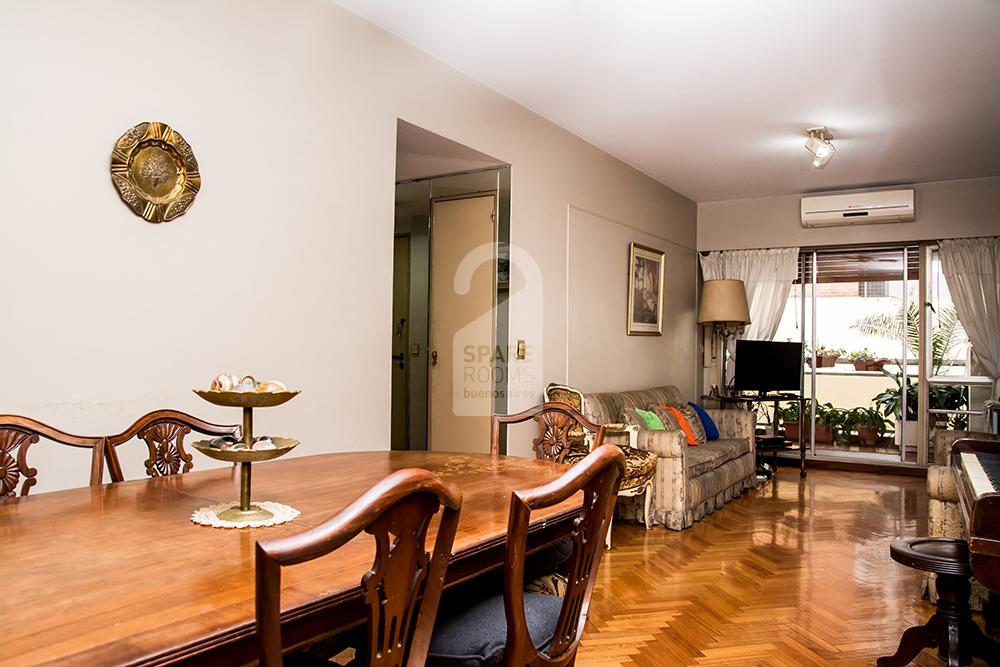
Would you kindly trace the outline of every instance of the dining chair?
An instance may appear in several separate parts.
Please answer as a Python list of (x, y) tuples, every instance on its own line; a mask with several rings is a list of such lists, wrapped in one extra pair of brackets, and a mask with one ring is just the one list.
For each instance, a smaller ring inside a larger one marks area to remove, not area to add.
[[(283, 664), (280, 619), (281, 568), (319, 558), (339, 548), (363, 531), (374, 537), (376, 548), (372, 568), (361, 578), (361, 590), (368, 617), (366, 649), (363, 659), (369, 667), (419, 667), (424, 665), (462, 504), (462, 493), (427, 470), (405, 469), (390, 474), (337, 514), (320, 525), (293, 536), (256, 542), (256, 617), (261, 666), (276, 667)], [(425, 552), (425, 542), (431, 518), (443, 506), (432, 554)], [(295, 662), (309, 664), (311, 660), (307, 654), (295, 654)], [(316, 658), (316, 664), (331, 664)]]
[[(471, 600), (467, 597), (449, 602), (440, 615), (430, 644), (427, 665), (438, 667), (502, 664), (506, 667), (523, 667), (527, 665), (566, 666), (574, 663), (585, 623), (603, 549), (604, 534), (608, 530), (625, 466), (625, 455), (615, 445), (604, 445), (597, 448), (556, 480), (540, 487), (512, 493), (510, 505), (503, 575), (503, 592)], [(552, 507), (570, 499), (582, 491), (580, 512), (572, 528), (573, 551), (567, 563), (568, 585), (564, 596), (540, 595), (523, 592), (528, 529), (532, 511)]]
[(604, 426), (593, 423), (568, 404), (559, 402), (546, 402), (512, 415), (493, 415), (491, 423), (491, 454), (495, 456), (499, 455), (502, 432), (507, 425), (525, 422), (532, 419), (540, 425), (540, 435), (531, 441), (537, 459), (565, 463), (572, 447), (572, 434), (577, 427), (595, 433), (592, 448), (597, 449), (602, 445), (605, 431)]
[(108, 436), (105, 454), (110, 477), (113, 482), (125, 481), (117, 453), (117, 447), (137, 437), (144, 441), (148, 450), (148, 457), (144, 462), (146, 473), (150, 478), (188, 472), (193, 468), (192, 455), (184, 448), (184, 439), (192, 430), (206, 435), (240, 437), (241, 429), (240, 425), (220, 425), (211, 423), (177, 410), (164, 409), (151, 412), (141, 417), (126, 430), (116, 435)]
[[(91, 450), (90, 486), (97, 486), (102, 483), (106, 438), (72, 435), (30, 418), (16, 415), (0, 415), (0, 499), (27, 495), (31, 487), (37, 483), (37, 469), (28, 465), (28, 449), (42, 438), (64, 445)], [(19, 494), (17, 488), (20, 481), (21, 486)]]

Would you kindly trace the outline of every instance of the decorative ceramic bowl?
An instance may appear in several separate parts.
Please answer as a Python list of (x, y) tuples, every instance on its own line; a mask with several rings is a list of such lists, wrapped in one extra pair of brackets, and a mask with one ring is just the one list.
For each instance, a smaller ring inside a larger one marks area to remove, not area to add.
[(277, 437), (271, 437), (276, 448), (255, 450), (254, 449), (228, 450), (213, 448), (210, 440), (194, 441), (191, 446), (207, 456), (214, 459), (229, 462), (258, 462), (277, 458), (289, 452), (300, 443), (296, 439)]

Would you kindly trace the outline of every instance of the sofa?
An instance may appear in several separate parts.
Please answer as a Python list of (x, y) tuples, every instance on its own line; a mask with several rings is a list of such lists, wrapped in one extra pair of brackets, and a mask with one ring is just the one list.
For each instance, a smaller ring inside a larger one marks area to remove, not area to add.
[[(992, 434), (953, 430), (937, 430), (934, 435), (934, 465), (929, 466), (927, 473), (928, 487), (928, 535), (932, 536), (968, 539), (968, 532), (963, 520), (954, 475), (949, 466), (951, 449), (956, 441), (965, 438), (1000, 442), (1000, 436)], [(977, 581), (973, 580), (970, 603), (973, 609), (982, 610), (988, 593)], [(935, 575), (930, 573), (926, 583), (926, 593), (931, 602), (936, 602)]]
[[(652, 489), (652, 521), (674, 530), (683, 530), (756, 484), (756, 468), (754, 439), (755, 419), (753, 412), (740, 410), (707, 410), (720, 432), (720, 439), (690, 447), (682, 430), (651, 430), (640, 427), (635, 447), (655, 453), (657, 457)], [(637, 391), (598, 393), (585, 393), (583, 397), (583, 414), (590, 420), (600, 424), (627, 422), (626, 409), (686, 402), (676, 387), (668, 385)], [(619, 515), (632, 520), (641, 520), (643, 508), (627, 497), (619, 502)]]

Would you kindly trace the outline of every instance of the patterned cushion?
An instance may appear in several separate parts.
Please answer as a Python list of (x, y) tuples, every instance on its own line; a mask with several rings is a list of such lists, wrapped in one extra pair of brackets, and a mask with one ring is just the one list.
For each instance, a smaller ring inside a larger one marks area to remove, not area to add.
[(940, 465), (942, 466), (929, 466), (927, 470), (928, 488), (929, 497), (933, 499), (940, 500), (946, 502), (958, 503), (959, 499), (955, 482), (954, 475), (949, 466)]
[[(621, 484), (621, 491), (626, 491), (644, 485), (652, 476), (655, 470), (657, 457), (654, 452), (647, 451), (625, 446), (621, 448), (626, 456), (626, 464), (625, 475)], [(586, 451), (571, 450), (565, 458), (564, 463), (571, 466), (581, 461), (587, 455)]]
[(688, 404), (675, 403), (661, 407), (670, 407), (676, 409), (685, 419), (688, 423), (692, 431), (695, 442), (699, 445), (704, 444), (707, 440), (706, 432), (696, 411)]
[(621, 447), (626, 456), (626, 466), (625, 475), (621, 484), (621, 491), (626, 491), (644, 485), (652, 476), (656, 468), (657, 457), (655, 453), (628, 447)]
[(634, 408), (625, 408), (622, 412), (623, 422), (631, 426), (637, 426), (641, 429), (646, 429), (646, 421), (636, 412)]
[(715, 423), (705, 409), (700, 406), (699, 405), (689, 401), (688, 404), (697, 414), (701, 422), (706, 434), (707, 440), (715, 440), (719, 439), (720, 435), (719, 431)]
[(652, 411), (658, 415), (667, 430), (680, 430), (681, 428), (674, 415), (664, 408), (657, 406), (652, 408)]
[[(558, 402), (566, 404), (578, 411), (582, 413), (582, 393), (572, 387), (551, 383), (545, 387), (545, 398), (546, 402)], [(585, 436), (585, 429), (578, 423), (574, 423), (571, 427), (569, 432), (570, 440), (582, 442)]]

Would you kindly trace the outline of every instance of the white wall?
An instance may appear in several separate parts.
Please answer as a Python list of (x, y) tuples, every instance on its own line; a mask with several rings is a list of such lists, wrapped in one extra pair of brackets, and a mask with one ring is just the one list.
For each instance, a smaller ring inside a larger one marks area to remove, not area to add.
[(914, 187), (916, 197), (916, 220), (910, 223), (805, 229), (800, 224), (800, 195), (785, 195), (698, 203), (698, 250), (835, 245), (903, 241), (930, 240), (1000, 234), (1000, 177), (934, 182), (899, 187)]
[[(542, 331), (543, 375), (512, 410), (537, 401), (543, 382), (567, 377), (566, 209), (571, 204), (688, 248), (695, 245), (696, 209), (692, 202), (498, 94), (326, 0), (133, 1), (7, 0), (0, 7), (0, 62), (5, 63), (0, 121), (6, 132), (0, 160), (0, 284), (5, 320), (0, 328), (0, 411), (30, 415), (71, 431), (97, 434), (119, 429), (143, 411), (170, 406), (218, 421), (236, 421), (238, 414), (203, 403), (190, 392), (224, 369), (284, 380), (304, 393), (293, 402), (257, 415), (257, 431), (302, 439), (298, 454), (389, 447), (390, 308), (396, 125), (399, 117), (512, 164), (512, 239), (544, 269), (543, 310), (536, 313), (526, 292), (513, 298), (511, 340)], [(145, 119), (167, 122), (192, 144), (201, 166), (204, 187), (187, 215), (169, 224), (151, 225), (134, 216), (119, 200), (107, 172), (112, 144), (127, 128)], [(86, 482), (85, 460), (39, 444), (31, 461), (41, 470), (38, 491)], [(602, 356), (569, 359), (573, 374), (602, 389)], [(615, 386), (631, 372), (643, 378), (650, 361), (642, 354), (617, 354)], [(588, 258), (609, 281), (626, 272), (620, 252)], [(694, 368), (664, 364), (658, 381), (692, 385)], [(668, 327), (664, 340), (692, 340), (695, 330), (682, 318)], [(636, 348), (622, 333), (608, 339), (612, 351)], [(676, 286), (678, 293), (694, 291), (694, 271)], [(614, 303), (607, 316), (617, 324), (623, 313)]]
[[(637, 228), (626, 223), (569, 206), (567, 212), (569, 279), (567, 318), (569, 324), (569, 384), (576, 386), (611, 391), (646, 388), (660, 384), (667, 377), (692, 399), (696, 396), (695, 376), (697, 359), (695, 337), (672, 335), (673, 331), (692, 331), (696, 329), (695, 290), (689, 277), (697, 273), (697, 253), (693, 248), (676, 244), (661, 233)], [(633, 241), (665, 251), (664, 320), (667, 336), (625, 336), (627, 305), (629, 243)], [(633, 361), (637, 359), (646, 360), (640, 368)]]

